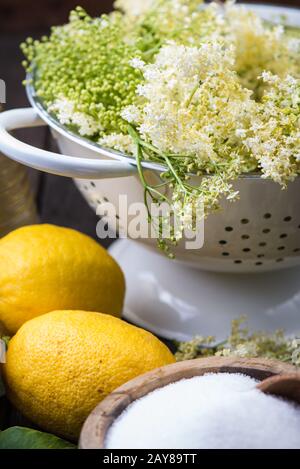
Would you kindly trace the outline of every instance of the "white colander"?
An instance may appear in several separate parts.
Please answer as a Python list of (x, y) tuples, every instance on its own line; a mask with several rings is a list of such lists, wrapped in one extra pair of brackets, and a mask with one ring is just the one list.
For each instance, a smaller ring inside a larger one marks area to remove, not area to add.
[[(234, 203), (224, 201), (220, 212), (209, 216), (205, 223), (205, 240), (203, 249), (193, 250), (185, 249), (184, 244), (174, 249), (177, 259), (200, 269), (227, 272), (258, 272), (300, 265), (300, 178), (290, 184), (287, 190), (282, 190), (279, 185), (257, 175), (241, 177), (235, 184), (240, 193), (240, 200)], [(125, 193), (128, 197), (128, 203), (143, 202), (144, 192), (138, 176), (134, 159), (109, 150), (76, 135), (64, 128), (52, 118), (35, 98), (33, 89), (29, 86), (27, 90), (32, 108), (8, 111), (0, 114), (0, 150), (13, 159), (31, 167), (56, 174), (72, 177), (90, 205), (95, 209), (104, 202), (110, 201), (118, 208), (118, 196)], [(16, 128), (37, 126), (46, 124), (50, 126), (62, 154), (56, 154), (31, 147), (15, 139), (8, 132)], [(148, 162), (144, 163), (147, 178), (154, 181), (158, 179), (162, 167)], [(300, 24), (300, 11), (285, 9), (293, 18), (293, 24)], [(156, 240), (140, 240), (156, 251)], [(281, 13), (282, 9), (264, 7), (264, 11)], [(117, 213), (118, 223), (122, 226), (123, 222), (121, 213)], [(199, 178), (195, 177), (191, 184), (199, 184)]]

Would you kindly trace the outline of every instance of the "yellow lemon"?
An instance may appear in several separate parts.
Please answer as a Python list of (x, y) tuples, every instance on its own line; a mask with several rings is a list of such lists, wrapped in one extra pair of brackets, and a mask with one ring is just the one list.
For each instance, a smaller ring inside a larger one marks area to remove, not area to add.
[(93, 312), (75, 311), (55, 311), (33, 319), (24, 324), (9, 343), (6, 362), (3, 368), (8, 397), (23, 414), (43, 429), (70, 439), (77, 438), (84, 420), (98, 403), (116, 388), (129, 380), (155, 368), (175, 362), (174, 357), (166, 346), (150, 333), (111, 316)]
[(58, 309), (79, 309), (121, 316), (125, 291), (124, 275), (118, 265), (108, 253), (96, 241), (81, 233), (71, 229), (50, 225), (34, 225), (17, 229), (0, 240), (0, 320), (11, 334), (15, 333), (23, 323), (39, 315)]

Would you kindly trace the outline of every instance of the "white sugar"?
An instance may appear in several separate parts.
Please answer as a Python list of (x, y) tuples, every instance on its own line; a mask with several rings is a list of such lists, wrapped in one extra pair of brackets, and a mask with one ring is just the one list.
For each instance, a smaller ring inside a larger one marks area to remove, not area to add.
[(294, 405), (289, 402), (264, 394), (256, 389), (256, 380), (243, 375), (219, 373), (207, 375), (177, 382), (155, 391), (132, 403), (113, 425), (107, 435), (106, 448), (111, 449), (218, 449), (288, 449), (300, 448), (300, 407)]

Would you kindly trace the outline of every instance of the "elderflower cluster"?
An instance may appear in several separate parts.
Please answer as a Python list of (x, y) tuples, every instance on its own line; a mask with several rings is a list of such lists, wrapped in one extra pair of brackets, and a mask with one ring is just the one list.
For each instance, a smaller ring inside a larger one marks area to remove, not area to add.
[[(53, 28), (50, 38), (43, 37), (41, 41), (34, 41), (29, 38), (22, 48), (27, 58), (26, 68), (32, 74), (36, 93), (50, 112), (55, 113), (58, 120), (63, 124), (69, 125), (73, 131), (76, 126), (79, 133), (96, 140), (100, 137), (114, 133), (126, 133), (127, 127), (120, 115), (122, 108), (134, 102), (136, 96), (135, 91), (138, 84), (141, 80), (140, 73), (130, 66), (130, 60), (134, 57), (139, 55), (139, 51), (134, 44), (125, 43), (124, 38), (128, 29), (121, 14), (115, 13), (109, 16), (104, 15), (100, 18), (90, 18), (80, 7), (70, 14), (70, 21), (67, 25)], [(70, 117), (73, 110), (77, 113), (75, 117)]]
[(83, 136), (87, 136), (91, 137), (102, 130), (99, 123), (92, 117), (76, 110), (76, 102), (71, 101), (63, 96), (60, 96), (53, 104), (49, 106), (48, 111), (55, 113), (61, 124), (77, 128), (79, 134)]
[(140, 16), (140, 15), (145, 13), (146, 12), (152, 7), (156, 0), (145, 0), (141, 1), (133, 0), (116, 0), (114, 4), (114, 7), (121, 10), (125, 13), (131, 16)]
[(161, 46), (170, 40), (174, 40), (183, 45), (197, 45), (210, 39), (211, 41), (218, 40), (224, 33), (224, 20), (221, 8), (219, 4), (214, 2), (209, 5), (204, 5), (203, 0), (157, 0), (152, 3), (152, 8), (145, 9), (143, 14), (139, 18), (139, 29), (138, 33), (143, 37), (148, 36), (152, 37), (152, 42), (157, 44), (157, 46)]
[(256, 14), (248, 10), (243, 6), (238, 6), (231, 2), (225, 3), (225, 35), (229, 44), (234, 44), (236, 51), (235, 69), (238, 73), (244, 86), (255, 91), (256, 96), (260, 97), (264, 89), (262, 82), (257, 79), (262, 73), (267, 70), (282, 77), (288, 72), (294, 76), (300, 77), (300, 64), (299, 60), (300, 46), (300, 38), (290, 37), (285, 31), (284, 27), (281, 25), (271, 27), (267, 24)]
[(281, 360), (292, 364), (296, 366), (300, 366), (300, 338), (289, 338), (280, 330), (273, 333), (255, 332), (251, 332), (243, 326), (247, 318), (243, 317), (232, 322), (231, 332), (228, 338), (220, 344), (216, 343), (216, 339), (210, 336), (206, 337), (198, 336), (188, 342), (182, 342), (177, 344), (177, 348), (176, 357), (177, 361), (181, 361), (210, 356), (236, 357), (243, 358), (256, 358), (260, 357), (264, 358)]
[(288, 350), (290, 354), (291, 352), (292, 362), (295, 366), (300, 367), (300, 339), (298, 338), (293, 338), (295, 339), (291, 339), (288, 344)]
[(98, 142), (102, 147), (112, 148), (122, 153), (133, 155), (136, 153), (136, 148), (133, 142), (131, 137), (129, 135), (121, 134), (113, 133), (115, 134), (111, 134), (101, 137)]
[(240, 358), (255, 357), (257, 357), (258, 352), (258, 348), (256, 343), (253, 341), (248, 341), (250, 342), (238, 344), (235, 348), (225, 348), (217, 352), (216, 351), (216, 356), (224, 357), (228, 357), (232, 356)]
[(144, 65), (142, 69), (145, 81), (137, 87), (137, 93), (142, 99), (140, 108), (131, 106), (122, 111), (123, 118), (138, 125), (140, 135), (163, 152), (185, 155), (184, 164), (190, 172), (205, 165), (212, 166), (226, 159), (231, 159), (232, 153), (237, 151), (236, 129), (248, 125), (248, 117), (252, 110), (254, 104), (251, 98), (251, 92), (240, 85), (237, 74), (231, 69), (234, 63), (234, 51), (230, 49), (225, 51), (221, 43), (206, 43), (197, 48), (180, 45), (172, 42), (162, 47), (157, 55), (153, 64)]
[(300, 80), (288, 75), (283, 79), (276, 75), (272, 75), (269, 71), (262, 74), (262, 81), (268, 86), (261, 102), (258, 105), (258, 111), (253, 117), (251, 125), (247, 132), (247, 137), (244, 142), (253, 155), (258, 161), (264, 177), (269, 178), (283, 185), (292, 180), (299, 174), (300, 166)]
[(204, 214), (204, 205), (201, 197), (198, 196), (197, 192), (194, 194), (187, 195), (186, 191), (175, 189), (173, 193), (172, 200), (172, 206), (176, 219), (174, 237), (174, 241), (180, 241), (183, 236), (183, 232), (186, 230), (192, 231), (196, 229), (196, 223), (202, 221)]

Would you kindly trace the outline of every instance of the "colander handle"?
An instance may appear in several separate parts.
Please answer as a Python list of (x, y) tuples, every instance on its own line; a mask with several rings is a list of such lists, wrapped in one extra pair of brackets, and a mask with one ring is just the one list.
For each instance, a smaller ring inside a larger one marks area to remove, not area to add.
[(75, 178), (90, 179), (97, 179), (123, 177), (129, 176), (136, 173), (136, 169), (134, 165), (116, 161), (99, 159), (80, 158), (72, 156), (68, 156), (40, 149), (24, 143), (12, 136), (9, 132), (16, 129), (41, 126), (46, 124), (33, 108), (18, 109), (11, 110), (0, 113), (0, 150), (6, 155), (12, 159), (22, 164), (38, 170), (57, 175)]

